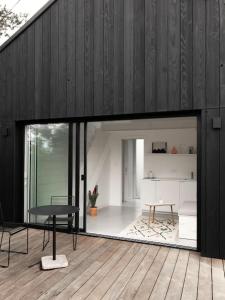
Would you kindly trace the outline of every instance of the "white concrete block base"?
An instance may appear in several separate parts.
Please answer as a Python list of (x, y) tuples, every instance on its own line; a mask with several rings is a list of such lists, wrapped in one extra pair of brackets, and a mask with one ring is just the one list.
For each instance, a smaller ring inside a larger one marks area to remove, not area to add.
[(68, 261), (65, 255), (56, 255), (56, 261), (55, 259), (54, 261), (52, 256), (46, 256), (41, 258), (41, 263), (43, 271), (44, 270), (56, 269), (60, 268), (64, 268), (68, 266)]

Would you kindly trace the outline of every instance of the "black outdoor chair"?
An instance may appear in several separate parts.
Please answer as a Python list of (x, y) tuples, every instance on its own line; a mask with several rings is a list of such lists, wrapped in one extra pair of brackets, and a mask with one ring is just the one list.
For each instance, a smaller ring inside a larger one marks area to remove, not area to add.
[[(9, 222), (5, 222), (4, 220), (4, 216), (2, 206), (0, 201), (0, 232), (3, 232), (1, 233), (0, 248), (0, 252), (7, 252), (8, 254), (8, 261), (7, 265), (1, 265), (0, 263), (0, 267), (4, 267), (5, 268), (9, 267), (10, 261), (10, 254), (13, 253), (24, 254), (28, 254), (28, 224), (22, 224)], [(25, 230), (27, 231), (26, 238), (27, 239), (26, 250), (25, 252), (19, 251), (11, 250), (11, 237), (20, 232), (24, 231)], [(8, 234), (8, 249), (2, 249), (2, 245), (4, 233)]]
[[(73, 250), (76, 250), (77, 242), (77, 235), (78, 233), (76, 229), (75, 231), (74, 224), (74, 220), (75, 214), (71, 214), (73, 215), (68, 215), (56, 217), (56, 225), (59, 226), (68, 226), (70, 231), (71, 231), (73, 239)], [(72, 205), (75, 205), (75, 197), (73, 196), (51, 196), (51, 205), (67, 205), (68, 203)], [(52, 216), (48, 216), (48, 218), (44, 221), (44, 225), (48, 227), (48, 235), (47, 242), (45, 237), (46, 235), (46, 229), (44, 229), (43, 241), (43, 245), (42, 250), (44, 250), (49, 242), (50, 240), (50, 227), (52, 226), (53, 222), (53, 218)]]

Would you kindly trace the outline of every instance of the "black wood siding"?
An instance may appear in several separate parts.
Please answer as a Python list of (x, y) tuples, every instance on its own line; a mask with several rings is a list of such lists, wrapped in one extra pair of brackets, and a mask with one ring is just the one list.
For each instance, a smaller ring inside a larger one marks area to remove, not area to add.
[[(18, 150), (15, 121), (128, 114), (167, 112), (199, 111), (201, 115), (201, 196), (201, 230), (202, 234), (201, 249), (203, 254), (208, 255), (225, 257), (225, 190), (224, 186), (225, 172), (225, 35), (225, 9), (224, 0), (57, 0), (8, 45), (0, 53), (0, 121), (3, 128), (9, 127), (11, 132), (8, 137), (0, 136), (1, 197), (7, 202), (6, 207), (9, 218), (17, 218), (16, 208), (20, 197), (12, 189), (15, 180), (15, 154)], [(212, 129), (212, 117), (222, 117), (222, 130)]]

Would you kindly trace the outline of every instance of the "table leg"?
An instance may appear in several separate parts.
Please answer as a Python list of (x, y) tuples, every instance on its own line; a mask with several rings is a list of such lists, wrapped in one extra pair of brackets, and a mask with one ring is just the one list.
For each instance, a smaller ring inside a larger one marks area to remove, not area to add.
[(153, 224), (155, 220), (155, 205), (153, 208)]
[(56, 260), (56, 217), (57, 216), (53, 215), (53, 260)]
[(171, 213), (172, 217), (173, 227), (175, 224), (174, 219), (173, 208), (171, 204)]
[(149, 206), (149, 222), (148, 223), (150, 228), (151, 218), (151, 206)]

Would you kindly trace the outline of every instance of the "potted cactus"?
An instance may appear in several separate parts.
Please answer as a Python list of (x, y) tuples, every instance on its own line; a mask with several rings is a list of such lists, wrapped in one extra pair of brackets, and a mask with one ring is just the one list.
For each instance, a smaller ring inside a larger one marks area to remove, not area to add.
[(89, 197), (89, 213), (91, 216), (95, 216), (97, 215), (97, 211), (96, 202), (99, 194), (98, 191), (98, 185), (95, 185), (95, 186), (92, 193), (89, 189), (88, 195)]

